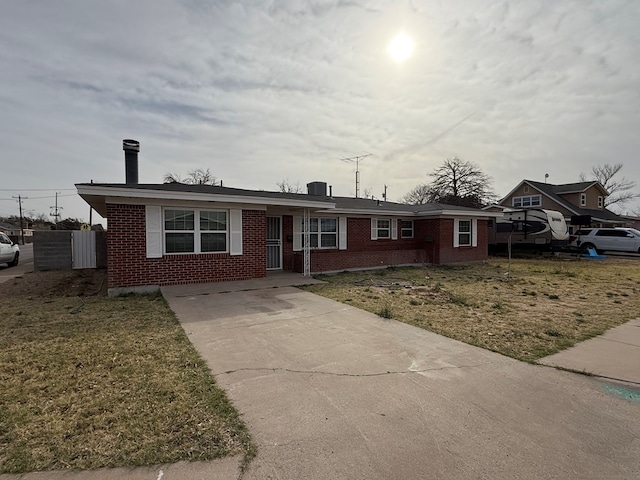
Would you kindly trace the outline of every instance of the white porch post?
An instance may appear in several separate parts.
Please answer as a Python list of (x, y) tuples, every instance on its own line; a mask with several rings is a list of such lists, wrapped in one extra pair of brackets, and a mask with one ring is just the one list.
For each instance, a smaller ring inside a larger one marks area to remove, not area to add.
[(305, 276), (310, 276), (310, 210), (305, 207), (303, 217), (304, 226), (303, 231), (303, 261), (304, 265), (303, 274)]

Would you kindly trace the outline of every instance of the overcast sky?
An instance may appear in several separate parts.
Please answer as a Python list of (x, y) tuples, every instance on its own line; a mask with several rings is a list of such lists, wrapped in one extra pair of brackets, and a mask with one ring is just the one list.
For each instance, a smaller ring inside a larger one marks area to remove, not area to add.
[[(355, 195), (355, 166), (340, 159), (372, 153), (360, 163), (361, 187), (380, 197), (386, 183), (389, 200), (397, 200), (448, 158), (457, 156), (475, 163), (493, 179), (494, 192), (504, 196), (522, 179), (563, 183), (575, 182), (597, 164), (624, 162), (623, 175), (640, 184), (640, 4), (639, 0), (511, 1), (475, 0), (410, 1), (382, 0), (255, 1), (83, 0), (2, 0), (0, 18), (0, 215), (18, 213), (18, 203), (11, 197), (23, 194), (25, 211), (49, 214), (57, 191), (63, 217), (88, 218), (88, 207), (74, 192), (75, 182), (124, 182), (123, 137), (140, 140), (140, 183), (161, 183), (164, 174), (208, 167), (226, 186), (277, 191), (276, 183), (286, 178), (292, 184), (321, 180), (333, 185), (334, 195)], [(393, 60), (386, 47), (400, 31), (415, 41), (414, 54), (401, 64)]]

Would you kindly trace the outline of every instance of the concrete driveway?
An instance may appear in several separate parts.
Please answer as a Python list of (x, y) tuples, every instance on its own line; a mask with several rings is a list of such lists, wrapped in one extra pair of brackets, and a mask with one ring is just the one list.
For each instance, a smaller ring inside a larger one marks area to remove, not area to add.
[(523, 363), (290, 287), (219, 293), (201, 286), (163, 288), (163, 293), (189, 336), (244, 417), (260, 449), (243, 478), (250, 479), (552, 479), (627, 479), (640, 477), (640, 403), (612, 397), (609, 384), (597, 379)]

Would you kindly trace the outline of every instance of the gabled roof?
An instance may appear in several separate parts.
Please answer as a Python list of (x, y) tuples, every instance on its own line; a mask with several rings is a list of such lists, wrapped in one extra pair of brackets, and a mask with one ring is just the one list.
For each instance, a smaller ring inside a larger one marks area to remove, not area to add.
[(616, 214), (606, 209), (590, 209), (582, 208), (567, 201), (561, 195), (573, 193), (581, 193), (594, 186), (601, 190), (604, 197), (609, 194), (600, 183), (596, 181), (556, 185), (528, 180), (523, 180), (507, 195), (501, 199), (499, 203), (501, 203), (510, 196), (523, 185), (526, 184), (532, 187), (575, 215), (590, 215), (594, 221), (613, 222), (622, 222), (625, 220)]
[(556, 185), (528, 180), (523, 181), (537, 189), (544, 192), (548, 192), (560, 195), (575, 193), (580, 193), (584, 192), (593, 186), (595, 186), (603, 193), (603, 197), (608, 195), (608, 193), (600, 183), (596, 181), (582, 182)]

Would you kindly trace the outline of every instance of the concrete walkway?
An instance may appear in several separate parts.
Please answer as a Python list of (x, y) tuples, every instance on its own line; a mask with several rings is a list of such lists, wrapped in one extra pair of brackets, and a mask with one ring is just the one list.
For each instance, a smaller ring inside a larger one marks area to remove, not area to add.
[(580, 343), (573, 347), (539, 360), (540, 364), (570, 369), (624, 382), (628, 382), (640, 385), (640, 318), (609, 330), (602, 335)]

